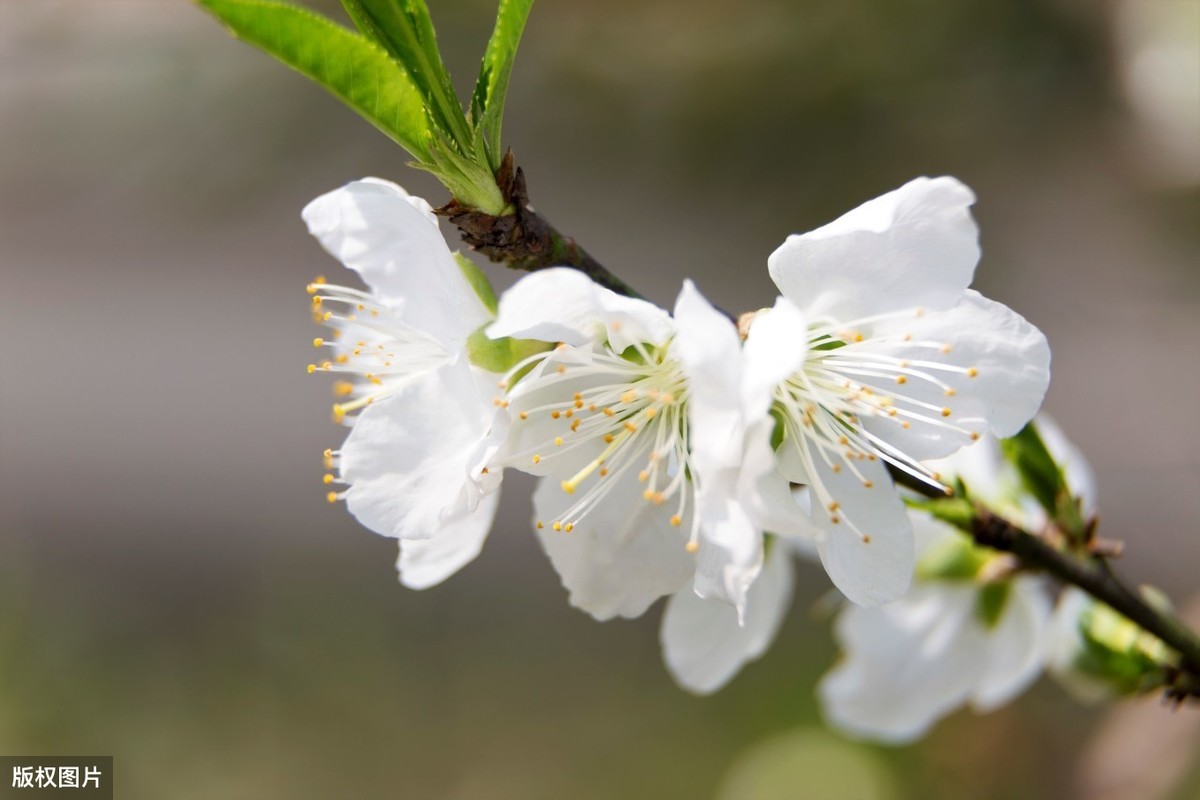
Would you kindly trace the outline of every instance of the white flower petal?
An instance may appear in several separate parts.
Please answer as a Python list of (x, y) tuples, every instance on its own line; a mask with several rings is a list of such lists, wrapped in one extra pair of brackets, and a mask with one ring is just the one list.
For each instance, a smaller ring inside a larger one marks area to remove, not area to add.
[(663, 344), (672, 335), (673, 325), (666, 312), (646, 301), (622, 296), (597, 284), (580, 271), (563, 266), (538, 271), (524, 277), (501, 296), (496, 320), (487, 330), (488, 337), (497, 338), (508, 337), (565, 343), (575, 346), (606, 340), (617, 353), (636, 343)]
[(417, 540), (400, 540), (397, 566), (400, 582), (410, 589), (422, 590), (437, 585), (474, 560), (481, 550), (493, 523), (500, 493), (494, 492), (483, 497), (474, 511), (461, 513), (446, 520), (434, 538)]
[(910, 586), (915, 560), (911, 522), (881, 461), (857, 460), (852, 464), (831, 453), (831, 460), (842, 468), (837, 473), (819, 457), (815, 459), (817, 477), (824, 489), (840, 506), (831, 512), (828, 502), (813, 502), (813, 519), (825, 533), (817, 543), (821, 560), (832, 581), (853, 603), (873, 607), (903, 596)]
[(919, 585), (903, 599), (882, 608), (847, 607), (835, 622), (835, 635), (844, 654), (842, 660), (821, 681), (817, 690), (828, 722), (852, 736), (900, 744), (918, 738), (940, 717), (962, 704), (988, 656), (974, 621), (975, 586), (965, 584)]
[(1035, 578), (1023, 577), (1014, 580), (1003, 611), (994, 628), (986, 632), (986, 647), (988, 655), (970, 698), (971, 706), (979, 712), (989, 712), (1009, 702), (1037, 679), (1043, 668), (1044, 643), (1051, 613), (1050, 602), (1045, 584)]
[(747, 597), (743, 625), (739, 625), (738, 616), (734, 608), (724, 602), (703, 599), (688, 585), (669, 598), (663, 617), (660, 635), (665, 663), (675, 680), (683, 687), (700, 694), (709, 694), (721, 688), (747, 663), (761, 657), (777, 634), (792, 597), (793, 571), (790, 554), (784, 546), (776, 545), (768, 556), (761, 573), (750, 588)]
[[(908, 429), (901, 427), (905, 416), (867, 415), (862, 422), (867, 429), (917, 461), (945, 457), (989, 431), (1001, 438), (1014, 435), (1031, 419), (1042, 403), (1049, 381), (1050, 350), (1043, 333), (1007, 307), (968, 289), (955, 307), (901, 321), (886, 321), (875, 330), (887, 340), (870, 348), (884, 357), (911, 360), (916, 369), (938, 379), (937, 383), (914, 376), (902, 385), (874, 385), (896, 398), (896, 406), (904, 411), (913, 401), (951, 410), (945, 418), (934, 412), (924, 412), (929, 421), (913, 419)], [(889, 334), (909, 334), (915, 342), (946, 343), (948, 353), (904, 342)], [(919, 365), (923, 361), (949, 365), (954, 372)]]
[(769, 258), (769, 273), (782, 293), (799, 307), (810, 323), (832, 319), (845, 321), (917, 306), (935, 309), (951, 307), (969, 284), (980, 255), (977, 227), (968, 210), (974, 199), (973, 192), (954, 178), (920, 178), (869, 202), (811, 233), (790, 236)]
[(701, 539), (695, 567), (695, 593), (701, 597), (730, 604), (740, 617), (744, 610), (746, 594), (761, 570), (763, 553), (762, 528), (748, 514), (746, 508), (727, 491), (716, 487), (710, 492), (697, 488), (695, 496), (695, 512), (700, 518)]
[(552, 530), (551, 522), (570, 505), (572, 498), (561, 490), (558, 475), (541, 480), (533, 496), (536, 519), (543, 522), (539, 538), (569, 593), (569, 602), (601, 621), (618, 616), (631, 618), (640, 616), (657, 598), (678, 591), (693, 575), (694, 559), (686, 550), (686, 523), (680, 527), (670, 525), (669, 518), (671, 512), (641, 498), (643, 487), (632, 470), (613, 479), (618, 481), (609, 494), (569, 532)]
[(348, 509), (363, 525), (384, 536), (423, 539), (437, 535), (446, 520), (466, 511), (478, 500), (478, 477), (481, 442), (489, 436), (495, 408), (473, 396), (474, 377), (465, 362), (456, 362), (412, 381), (384, 399), (363, 409), (340, 452), (340, 478), (350, 486), (344, 494)]
[(778, 384), (801, 368), (807, 354), (808, 329), (805, 319), (797, 307), (785, 297), (779, 296), (776, 300), (774, 307), (759, 313), (750, 328), (744, 347), (746, 365), (743, 386), (743, 402), (750, 420), (766, 413), (769, 407), (773, 390)]
[(408, 195), (400, 186), (381, 180), (370, 179), (349, 184), (313, 200), (301, 213), (310, 231), (333, 257), (358, 273), (384, 303), (396, 309), (408, 324), (433, 336), (450, 350), (460, 350), (468, 336), (488, 320), (488, 313), (457, 265), (425, 200)]

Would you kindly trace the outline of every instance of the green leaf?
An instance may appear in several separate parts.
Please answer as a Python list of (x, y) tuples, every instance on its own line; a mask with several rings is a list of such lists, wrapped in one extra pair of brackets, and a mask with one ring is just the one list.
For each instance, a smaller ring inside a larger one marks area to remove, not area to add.
[(359, 30), (382, 46), (405, 68), (425, 99), (426, 107), (445, 132), (449, 134), (464, 155), (472, 155), (473, 137), (437, 45), (435, 31), (424, 0), (342, 0), (342, 4)]
[(516, 52), (534, 0), (501, 0), (498, 8), (496, 24), (482, 60), (481, 69), (471, 101), (471, 117), (476, 131), (483, 131), (486, 154), (493, 171), (499, 169), (502, 156), (501, 128), (506, 92)]
[(197, 0), (200, 4), (227, 26), (234, 36), (254, 45), (322, 85), (421, 161), (429, 161), (430, 126), (420, 92), (406, 71), (381, 48), (367, 39), (307, 9), (268, 0)]
[(972, 534), (976, 512), (973, 503), (965, 497), (961, 496), (932, 499), (905, 499), (906, 504), (912, 508), (922, 510), (939, 520), (955, 527), (968, 534)]
[(498, 308), (498, 303), (496, 295), (490, 281), (480, 268), (459, 252), (454, 252), (454, 258), (464, 276), (486, 309), (494, 316)]

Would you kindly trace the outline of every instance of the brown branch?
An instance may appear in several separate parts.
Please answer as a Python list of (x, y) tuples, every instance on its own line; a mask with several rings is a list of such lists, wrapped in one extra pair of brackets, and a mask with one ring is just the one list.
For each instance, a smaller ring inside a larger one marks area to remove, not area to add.
[(513, 212), (499, 216), (488, 215), (452, 200), (436, 212), (458, 227), (466, 244), (495, 262), (505, 263), (509, 268), (530, 272), (557, 266), (569, 266), (587, 274), (593, 281), (622, 295), (637, 298), (642, 297), (635, 290), (600, 264), (571, 238), (561, 234), (533, 209), (529, 202), (523, 171), (516, 167), (511, 149), (505, 156), (496, 178), (504, 198)]

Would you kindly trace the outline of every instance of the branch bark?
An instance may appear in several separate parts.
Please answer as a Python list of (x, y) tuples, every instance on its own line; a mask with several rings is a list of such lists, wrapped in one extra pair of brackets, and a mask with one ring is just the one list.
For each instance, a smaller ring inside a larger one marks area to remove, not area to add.
[(570, 266), (588, 275), (593, 281), (622, 295), (642, 298), (635, 290), (600, 264), (571, 238), (560, 233), (533, 209), (529, 202), (523, 171), (516, 167), (511, 149), (506, 155), (495, 178), (505, 199), (512, 212), (499, 216), (486, 214), (452, 200), (436, 212), (458, 227), (465, 242), (494, 262), (504, 263), (510, 268), (530, 272), (556, 266)]

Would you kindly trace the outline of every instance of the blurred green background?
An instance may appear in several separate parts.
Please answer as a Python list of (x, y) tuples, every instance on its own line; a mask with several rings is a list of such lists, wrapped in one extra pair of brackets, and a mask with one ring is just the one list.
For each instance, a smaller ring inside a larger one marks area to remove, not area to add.
[[(989, 718), (958, 713), (916, 746), (894, 750), (852, 744), (821, 728), (812, 686), (834, 657), (826, 620), (812, 608), (829, 587), (817, 570), (803, 572), (795, 609), (774, 649), (715, 698), (697, 699), (674, 687), (658, 660), (657, 609), (639, 621), (598, 624), (572, 608), (528, 528), (530, 482), (514, 474), (485, 554), (449, 583), (421, 594), (399, 588), (392, 567), (396, 547), (324, 502), (320, 453), (344, 434), (328, 422), (328, 386), (303, 371), (311, 353), (306, 281), (337, 269), (305, 232), (298, 211), (311, 197), (366, 174), (392, 178), (439, 204), (446, 196), (391, 143), (303, 79), (227, 36), (192, 4), (174, 0), (0, 0), (0, 265), (0, 753), (114, 754), (120, 797), (705, 798), (1200, 798), (1200, 714), (1141, 705), (1084, 710), (1048, 682)], [(1046, 330), (1056, 356), (1048, 408), (1095, 463), (1101, 486), (1103, 534), (1128, 541), (1123, 572), (1186, 601), (1199, 590), (1200, 368), (1200, 4), (1194, 0), (841, 0), (540, 2), (534, 10), (513, 79), (506, 128), (539, 210), (654, 299), (668, 304), (686, 275), (729, 310), (757, 309), (774, 299), (764, 260), (786, 234), (809, 229), (919, 174), (955, 174), (977, 190), (985, 256), (976, 284)], [(482, 0), (430, 1), (441, 40), (464, 92), (473, 78), (495, 6)]]

